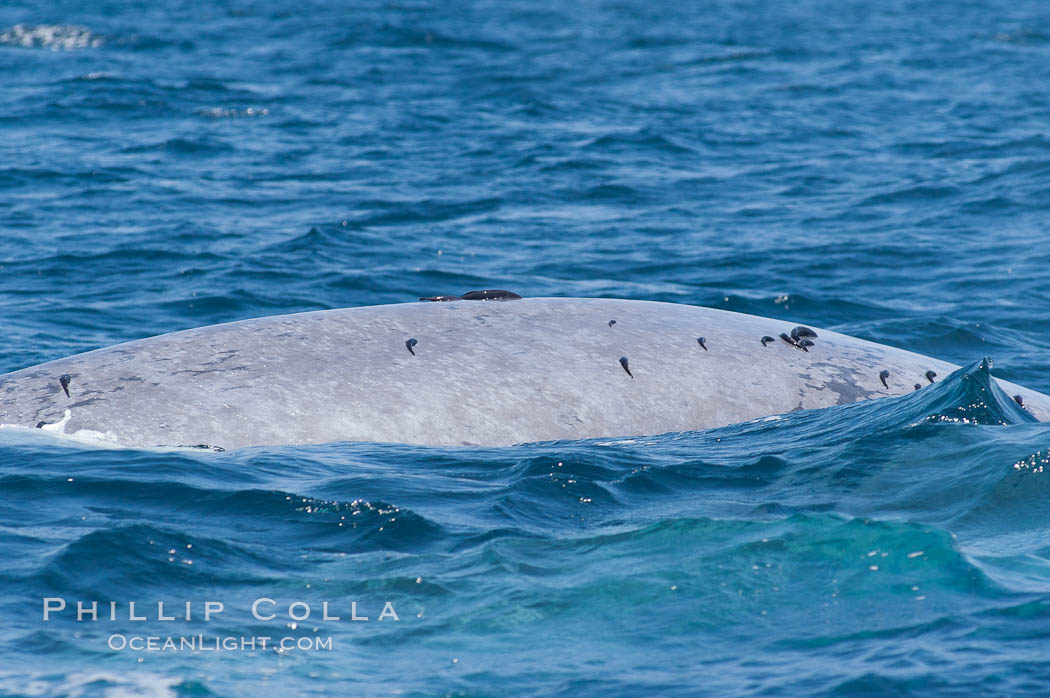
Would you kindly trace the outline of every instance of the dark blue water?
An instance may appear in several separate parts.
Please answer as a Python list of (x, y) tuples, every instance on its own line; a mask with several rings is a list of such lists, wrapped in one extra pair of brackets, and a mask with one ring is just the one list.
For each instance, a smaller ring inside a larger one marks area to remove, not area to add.
[[(445, 449), (355, 444), (205, 454), (69, 448), (38, 437), (0, 436), (0, 694), (7, 695), (849, 695), (1050, 694), (1050, 433), (991, 390), (981, 356), (995, 357), (995, 375), (1050, 392), (1050, 88), (1050, 6), (1033, 0), (840, 2), (542, 3), (113, 2), (4, 3), (0, 19), (0, 372), (147, 335), (254, 316), (390, 302), (493, 286), (531, 295), (620, 297), (690, 303), (807, 322), (970, 366), (922, 393), (706, 432), (489, 449)], [(142, 651), (109, 649), (111, 636), (190, 636), (331, 639), (332, 650)], [(75, 621), (75, 601), (104, 601), (99, 622)], [(191, 601), (191, 620), (157, 621), (156, 601), (178, 610)], [(43, 597), (65, 598), (71, 608), (43, 622)], [(253, 599), (276, 600), (274, 620), (251, 618)], [(310, 603), (310, 619), (290, 620), (289, 603)], [(207, 600), (225, 603), (209, 623), (200, 618)], [(377, 619), (388, 600), (401, 620)], [(130, 600), (150, 619), (128, 621)], [(118, 621), (105, 620), (109, 601), (119, 602)], [(369, 622), (349, 621), (352, 600)], [(341, 621), (320, 620), (323, 601)]]

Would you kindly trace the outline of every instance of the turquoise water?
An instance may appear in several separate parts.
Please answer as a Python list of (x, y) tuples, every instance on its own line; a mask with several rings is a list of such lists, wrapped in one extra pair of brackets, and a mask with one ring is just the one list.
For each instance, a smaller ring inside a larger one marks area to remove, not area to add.
[[(0, 695), (846, 695), (1050, 694), (1049, 432), (993, 390), (980, 358), (994, 357), (993, 374), (1048, 393), (1050, 149), (1050, 8), (1039, 2), (721, 2), (685, 7), (678, 3), (339, 3), (209, 2), (5, 3), (0, 12), (0, 373), (142, 336), (248, 317), (389, 302), (480, 288), (508, 288), (527, 296), (604, 296), (682, 302), (789, 319), (952, 360), (968, 368), (916, 394), (710, 431), (483, 449), (443, 449), (352, 443), (220, 453), (115, 451), (59, 446), (37, 435), (0, 436)], [(332, 649), (173, 652), (109, 648), (112, 636), (328, 638)], [(103, 601), (98, 622), (75, 621), (75, 601)], [(171, 611), (191, 602), (191, 619), (157, 620), (157, 600)], [(43, 598), (65, 598), (70, 608), (43, 622)], [(250, 605), (272, 597), (275, 619), (253, 619)], [(310, 604), (309, 620), (288, 617), (293, 602)], [(225, 610), (205, 623), (204, 602), (222, 601)], [(377, 620), (388, 600), (400, 618)], [(128, 620), (131, 600), (148, 620)], [(321, 620), (324, 601), (339, 621)]]

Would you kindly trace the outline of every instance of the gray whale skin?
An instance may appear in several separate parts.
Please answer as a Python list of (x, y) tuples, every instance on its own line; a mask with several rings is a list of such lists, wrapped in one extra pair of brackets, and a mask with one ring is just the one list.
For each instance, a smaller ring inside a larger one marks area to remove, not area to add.
[[(0, 425), (31, 427), (135, 447), (208, 446), (218, 448), (352, 441), (395, 442), (430, 445), (501, 445), (539, 441), (650, 434), (717, 427), (782, 413), (908, 393), (928, 383), (927, 370), (946, 378), (957, 366), (921, 355), (820, 329), (807, 352), (778, 337), (791, 331), (795, 323), (694, 306), (657, 302), (605, 299), (537, 298), (509, 301), (461, 301), (373, 306), (265, 317), (182, 331), (100, 349), (0, 376)], [(1050, 397), (1000, 380), (1007, 395), (1021, 395), (1026, 409), (1041, 422), (1050, 419)]]

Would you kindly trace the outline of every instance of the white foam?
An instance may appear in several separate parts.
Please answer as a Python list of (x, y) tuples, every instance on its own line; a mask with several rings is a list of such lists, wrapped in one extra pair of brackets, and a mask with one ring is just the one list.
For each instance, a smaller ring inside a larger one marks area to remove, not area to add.
[(51, 50), (71, 50), (100, 47), (103, 40), (84, 27), (72, 25), (30, 25), (18, 24), (0, 33), (0, 44), (10, 45), (31, 48), (47, 48)]
[[(46, 438), (49, 442), (61, 445), (81, 447), (86, 446), (110, 450), (138, 450), (156, 452), (180, 452), (187, 451), (197, 453), (217, 453), (222, 451), (210, 448), (206, 449), (191, 445), (153, 446), (138, 446), (122, 443), (118, 435), (109, 431), (103, 432), (87, 429), (80, 429), (73, 433), (56, 430), (60, 422), (39, 428), (10, 424), (0, 424), (0, 432), (30, 438)], [(54, 429), (47, 429), (50, 425)]]
[(30, 438), (45, 437), (51, 442), (64, 443), (68, 445), (87, 445), (113, 449), (130, 448), (117, 442), (116, 436), (110, 433), (105, 434), (90, 430), (79, 430), (71, 435), (57, 429), (62, 422), (49, 425), (45, 425), (39, 429), (22, 425), (0, 424), (0, 432), (4, 432), (14, 435), (22, 435)]
[(109, 698), (123, 698), (127, 696), (146, 696), (154, 698), (168, 698), (177, 695), (174, 689), (180, 683), (180, 679), (160, 675), (148, 672), (126, 673), (94, 672), (78, 672), (59, 678), (46, 677), (40, 674), (21, 674), (0, 672), (0, 692), (34, 696), (57, 695), (80, 696), (98, 694), (99, 684), (102, 684), (103, 695)]
[(72, 415), (70, 409), (65, 409), (63, 418), (58, 422), (50, 424), (43, 424), (40, 428), (45, 431), (63, 434), (65, 433), (65, 427)]

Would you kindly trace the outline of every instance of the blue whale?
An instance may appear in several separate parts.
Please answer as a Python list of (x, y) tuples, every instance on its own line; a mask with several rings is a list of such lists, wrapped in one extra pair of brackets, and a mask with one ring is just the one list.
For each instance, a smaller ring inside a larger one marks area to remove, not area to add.
[[(438, 297), (446, 302), (383, 305), (265, 317), (182, 331), (122, 344), (0, 375), (0, 423), (133, 447), (213, 446), (222, 448), (345, 441), (395, 442), (434, 445), (502, 445), (536, 441), (650, 434), (717, 427), (778, 414), (909, 393), (953, 372), (959, 367), (923, 355), (785, 321), (687, 305), (630, 300), (553, 298), (510, 299), (513, 295), (481, 298)], [(997, 385), (1040, 421), (1050, 420), (1050, 397), (1001, 380)]]

